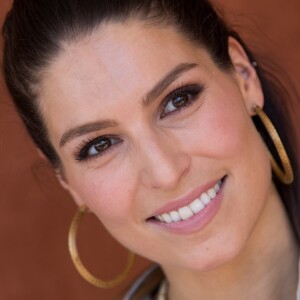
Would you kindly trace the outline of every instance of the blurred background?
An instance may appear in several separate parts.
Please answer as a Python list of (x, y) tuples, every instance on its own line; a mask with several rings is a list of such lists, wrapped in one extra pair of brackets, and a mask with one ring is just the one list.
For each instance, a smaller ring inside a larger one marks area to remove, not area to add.
[[(60, 188), (50, 167), (39, 158), (34, 147), (16, 114), (4, 82), (2, 74), (0, 74), (0, 299), (6, 300), (25, 299), (36, 300), (65, 299), (112, 300), (126, 288), (132, 279), (151, 263), (142, 258), (137, 258), (134, 268), (127, 281), (121, 286), (112, 290), (103, 291), (88, 284), (78, 275), (70, 260), (67, 249), (67, 234), (69, 225), (76, 209), (70, 197)], [(300, 93), (300, 0), (215, 0), (214, 4), (223, 11), (230, 25), (237, 30), (252, 49), (260, 53), (269, 63), (273, 61), (285, 71), (278, 74), (282, 80), (291, 79), (295, 85), (296, 91)], [(89, 269), (95, 274), (103, 278), (112, 278), (123, 269), (127, 256), (127, 251), (111, 239), (94, 216), (90, 215), (83, 222), (79, 234), (79, 247), (82, 258)], [(0, 22), (1, 28), (6, 14), (12, 5), (12, 0), (0, 0)], [(300, 112), (294, 110), (293, 121), (298, 124), (300, 138)], [(3, 41), (1, 36), (0, 44), (1, 70), (2, 68), (2, 51)]]

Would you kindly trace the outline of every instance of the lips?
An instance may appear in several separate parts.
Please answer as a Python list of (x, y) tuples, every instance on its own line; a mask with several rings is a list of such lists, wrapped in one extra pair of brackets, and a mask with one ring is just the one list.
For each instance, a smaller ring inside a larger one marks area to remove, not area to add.
[(224, 199), (224, 191), (225, 189), (227, 176), (222, 177), (224, 178), (209, 183), (196, 189), (183, 198), (167, 204), (157, 211), (154, 216), (146, 220), (151, 224), (156, 227), (174, 234), (191, 234), (201, 230), (214, 219), (218, 212)]
[(215, 186), (204, 192), (197, 198), (195, 199), (189, 204), (179, 208), (179, 209), (159, 215), (156, 215), (154, 218), (162, 222), (168, 223), (184, 221), (203, 210), (209, 203), (215, 199), (221, 187), (222, 183), (221, 179), (219, 182), (215, 184)]
[(196, 189), (186, 196), (180, 199), (173, 202), (169, 203), (158, 210), (151, 219), (159, 220), (160, 222), (167, 223), (171, 223), (180, 222), (186, 220), (190, 218), (204, 209), (209, 203), (215, 199), (219, 192), (222, 186), (225, 176), (223, 178), (217, 181), (210, 182)]

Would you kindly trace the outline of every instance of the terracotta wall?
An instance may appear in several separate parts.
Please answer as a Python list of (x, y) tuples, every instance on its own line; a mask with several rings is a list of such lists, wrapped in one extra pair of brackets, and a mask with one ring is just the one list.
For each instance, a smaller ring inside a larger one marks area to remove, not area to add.
[[(41, 162), (33, 145), (22, 126), (14, 110), (2, 77), (0, 77), (0, 299), (12, 300), (17, 299), (46, 299), (90, 299), (113, 299), (120, 289), (109, 291), (102, 291), (84, 282), (74, 269), (68, 256), (66, 240), (69, 223), (76, 209), (69, 196), (59, 187), (51, 170), (48, 166)], [(298, 86), (300, 82), (300, 0), (214, 0), (215, 4), (225, 11), (228, 19), (243, 35), (253, 48), (261, 50), (270, 58), (281, 64)], [(111, 277), (121, 269), (126, 257), (126, 251), (109, 237), (94, 218), (88, 218), (84, 224), (80, 237), (81, 252), (88, 266), (97, 274), (103, 277)], [(11, 4), (11, 0), (0, 0), (0, 23), (2, 27), (4, 17)], [(132, 273), (131, 278), (147, 265), (147, 261), (139, 258)], [(2, 49), (2, 38), (0, 44), (0, 49)]]

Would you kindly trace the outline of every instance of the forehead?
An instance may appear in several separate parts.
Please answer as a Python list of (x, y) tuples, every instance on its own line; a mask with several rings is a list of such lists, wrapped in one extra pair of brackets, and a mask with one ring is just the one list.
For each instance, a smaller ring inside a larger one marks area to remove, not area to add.
[[(42, 82), (40, 92), (40, 107), (50, 133), (58, 133), (70, 125), (94, 121), (100, 118), (107, 118), (119, 102), (125, 99), (141, 99), (150, 88), (176, 65), (183, 63), (198, 63), (208, 73), (210, 61), (206, 51), (192, 44), (172, 27), (148, 27), (139, 22), (129, 22), (125, 24), (108, 24), (96, 30), (92, 34), (73, 44), (65, 45), (64, 50), (49, 67)], [(98, 110), (100, 104), (103, 109)], [(65, 122), (57, 122), (62, 119)]]

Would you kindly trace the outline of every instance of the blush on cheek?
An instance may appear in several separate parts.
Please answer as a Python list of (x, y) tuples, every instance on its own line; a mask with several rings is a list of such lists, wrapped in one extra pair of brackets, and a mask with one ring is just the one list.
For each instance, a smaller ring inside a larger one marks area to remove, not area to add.
[(189, 141), (193, 141), (192, 149), (201, 149), (201, 154), (205, 156), (212, 156), (215, 158), (223, 158), (221, 159), (232, 157), (242, 151), (246, 146), (247, 141), (252, 131), (252, 125), (251, 120), (242, 107), (234, 113), (232, 111), (234, 108), (234, 103), (229, 106), (222, 102), (221, 104), (208, 106), (205, 112), (194, 125), (197, 130), (197, 137), (189, 137)]
[(83, 176), (77, 178), (73, 183), (78, 193), (83, 200), (83, 201), (100, 219), (105, 218), (117, 219), (125, 214), (129, 210), (133, 197), (132, 192), (133, 188), (131, 188), (134, 181), (131, 179), (130, 172), (124, 173), (120, 165), (118, 170), (104, 170), (102, 169), (94, 170)]

